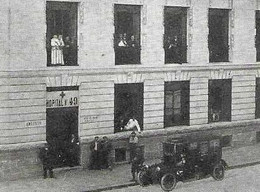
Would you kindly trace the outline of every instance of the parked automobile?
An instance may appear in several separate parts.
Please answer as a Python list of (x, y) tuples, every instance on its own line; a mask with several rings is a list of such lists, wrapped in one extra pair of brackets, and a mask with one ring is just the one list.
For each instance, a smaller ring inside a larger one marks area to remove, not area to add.
[(170, 191), (174, 189), (178, 181), (186, 181), (192, 179), (200, 179), (210, 175), (216, 180), (222, 180), (224, 177), (225, 169), (227, 166), (226, 162), (222, 158), (221, 137), (215, 136), (210, 136), (201, 138), (196, 137), (190, 138), (189, 137), (183, 138), (170, 138), (165, 142), (163, 144), (163, 154), (162, 161), (159, 163), (151, 165), (144, 165), (141, 170), (138, 174), (138, 183), (142, 186), (159, 183), (164, 191)]

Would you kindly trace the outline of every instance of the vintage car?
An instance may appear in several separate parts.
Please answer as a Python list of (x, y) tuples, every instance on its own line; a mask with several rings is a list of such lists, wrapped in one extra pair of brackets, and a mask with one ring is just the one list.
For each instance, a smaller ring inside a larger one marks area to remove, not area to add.
[(171, 138), (167, 139), (167, 141), (163, 143), (163, 155), (161, 163), (150, 165), (144, 165), (138, 174), (138, 183), (142, 186), (159, 183), (164, 191), (170, 191), (174, 189), (178, 181), (187, 181), (193, 179), (200, 179), (207, 176), (211, 175), (216, 180), (222, 180), (224, 176), (225, 169), (227, 166), (226, 162), (222, 159), (221, 137), (213, 136), (208, 136), (210, 137), (198, 138), (194, 137), (190, 138)]

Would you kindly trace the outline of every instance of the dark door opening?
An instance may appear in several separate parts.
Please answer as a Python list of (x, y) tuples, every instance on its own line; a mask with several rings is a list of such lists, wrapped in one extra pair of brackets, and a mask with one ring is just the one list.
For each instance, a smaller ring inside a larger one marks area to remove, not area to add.
[(143, 123), (143, 83), (134, 83), (132, 84), (119, 84), (115, 85), (115, 108), (114, 129), (114, 133), (119, 132), (122, 130), (120, 128), (125, 125), (126, 125), (130, 118), (135, 117), (139, 124), (142, 131)]
[(51, 108), (47, 109), (46, 135), (46, 139), (49, 144), (54, 148), (56, 155), (55, 163), (54, 167), (76, 166), (79, 165), (80, 154), (78, 142), (78, 107), (63, 107), (61, 108)]

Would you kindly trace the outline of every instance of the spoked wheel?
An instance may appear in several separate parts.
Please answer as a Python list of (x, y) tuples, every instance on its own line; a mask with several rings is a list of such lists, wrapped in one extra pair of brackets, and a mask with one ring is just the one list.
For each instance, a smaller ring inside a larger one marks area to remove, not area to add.
[(144, 186), (148, 184), (148, 181), (147, 174), (146, 170), (141, 170), (140, 172), (139, 170), (137, 177), (137, 182), (140, 184), (138, 185)]
[(161, 179), (160, 185), (161, 183), (161, 188), (165, 191), (172, 191), (175, 187), (177, 183), (176, 177), (175, 175), (170, 173), (166, 173)]
[(224, 166), (221, 164), (219, 163), (215, 165), (213, 169), (212, 176), (214, 179), (218, 181), (223, 180), (225, 171)]

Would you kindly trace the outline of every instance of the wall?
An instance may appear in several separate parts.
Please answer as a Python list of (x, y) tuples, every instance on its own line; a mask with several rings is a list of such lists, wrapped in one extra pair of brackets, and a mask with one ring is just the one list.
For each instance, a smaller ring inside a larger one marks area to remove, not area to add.
[[(114, 84), (144, 82), (144, 122), (145, 146), (152, 142), (155, 134), (164, 135), (156, 138), (156, 143), (167, 135), (183, 129), (190, 131), (202, 127), (208, 123), (208, 79), (232, 79), (232, 122), (227, 124), (234, 127), (240, 123), (253, 121), (255, 117), (255, 78), (260, 76), (259, 64), (255, 62), (255, 50), (254, 45), (255, 25), (254, 10), (260, 5), (248, 0), (238, 0), (234, 1), (222, 0), (180, 0), (176, 1), (170, 0), (105, 0), (101, 1), (87, 0), (79, 2), (79, 24), (78, 28), (79, 50), (79, 66), (46, 68), (45, 34), (46, 32), (45, 1), (41, 0), (30, 1), (12, 0), (2, 0), (0, 6), (0, 71), (0, 127), (1, 131), (0, 140), (0, 150), (3, 154), (0, 159), (6, 174), (16, 156), (12, 154), (16, 152), (12, 147), (27, 144), (34, 147), (23, 147), (18, 150), (26, 153), (31, 160), (21, 157), (25, 169), (32, 162), (36, 162), (36, 171), (39, 164), (36, 160), (38, 147), (45, 141), (46, 113), (45, 101), (46, 97), (46, 87), (65, 86), (79, 86), (80, 101), (79, 112), (79, 130), (82, 146), (82, 165), (87, 165), (88, 144), (94, 135), (108, 135), (116, 142), (127, 138), (127, 133), (114, 134)], [(114, 66), (113, 36), (114, 30), (113, 3), (143, 5), (142, 12), (141, 33), (142, 41), (142, 65)], [(171, 6), (175, 5), (189, 7), (188, 26), (188, 53), (189, 63), (180, 65), (164, 65), (163, 36), (163, 5)], [(208, 63), (208, 50), (207, 41), (208, 29), (207, 22), (207, 8), (231, 8), (230, 39), (231, 63)], [(181, 81), (190, 80), (190, 127), (177, 127), (163, 128), (164, 92), (164, 81)], [(241, 142), (247, 145), (254, 144), (254, 133), (259, 127), (251, 131), (248, 123), (243, 132), (238, 130), (230, 131), (234, 136), (234, 147), (239, 147)], [(151, 157), (158, 149), (157, 143), (156, 146), (150, 146), (146, 157)], [(208, 125), (210, 131), (220, 125), (216, 123)]]

